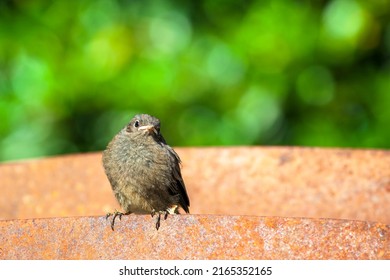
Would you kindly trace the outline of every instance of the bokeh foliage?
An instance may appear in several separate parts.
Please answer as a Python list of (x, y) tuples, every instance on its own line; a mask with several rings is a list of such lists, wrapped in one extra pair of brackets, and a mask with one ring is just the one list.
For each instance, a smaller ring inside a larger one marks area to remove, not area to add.
[(135, 113), (146, 112), (161, 118), (164, 137), (172, 146), (213, 145), (287, 145), (390, 148), (390, 0), (274, 1), (240, 1), (200, 0), (196, 1), (84, 0), (77, 1), (11, 0), (0, 2), (0, 161), (66, 153), (102, 150), (110, 139), (124, 126)]

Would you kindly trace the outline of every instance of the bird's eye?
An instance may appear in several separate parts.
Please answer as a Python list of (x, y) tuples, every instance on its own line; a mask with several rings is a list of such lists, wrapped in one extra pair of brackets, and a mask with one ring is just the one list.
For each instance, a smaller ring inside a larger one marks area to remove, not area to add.
[(136, 120), (134, 124), (134, 127), (138, 128), (139, 126), (140, 125), (138, 120)]

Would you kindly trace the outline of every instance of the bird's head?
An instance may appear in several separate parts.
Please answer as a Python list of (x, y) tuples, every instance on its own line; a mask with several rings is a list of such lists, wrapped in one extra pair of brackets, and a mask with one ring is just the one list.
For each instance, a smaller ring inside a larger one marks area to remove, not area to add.
[(154, 134), (156, 136), (160, 135), (160, 123), (159, 119), (147, 114), (139, 114), (135, 116), (134, 116), (126, 128), (126, 131), (130, 133), (141, 133), (149, 135), (153, 135)]

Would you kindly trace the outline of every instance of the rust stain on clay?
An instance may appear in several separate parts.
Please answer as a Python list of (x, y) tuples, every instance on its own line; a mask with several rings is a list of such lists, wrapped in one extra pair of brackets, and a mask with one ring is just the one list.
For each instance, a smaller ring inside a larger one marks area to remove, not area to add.
[[(111, 230), (108, 222), (102, 217), (82, 217), (0, 221), (0, 244), (1, 259), (390, 259), (390, 227), (384, 224), (359, 221), (316, 219), (282, 218), (278, 217), (234, 216), (183, 215), (170, 216), (163, 222), (159, 232), (155, 230), (151, 217), (146, 215), (125, 216), (118, 224), (115, 231)], [(270, 219), (275, 226), (269, 227)]]
[(104, 217), (106, 212), (119, 208), (103, 170), (100, 153), (64, 156), (0, 164), (0, 184), (2, 191), (0, 198), (0, 259), (390, 259), (389, 247), (390, 201), (390, 151), (368, 150), (277, 147), (229, 147), (225, 148), (175, 148), (183, 162), (182, 173), (191, 202), (191, 215), (170, 216), (163, 222), (159, 231), (155, 230), (151, 216), (133, 215), (123, 217), (113, 233)]
[[(315, 148), (274, 147), (230, 147), (226, 148), (175, 148), (183, 161), (182, 172), (191, 201), (191, 214), (250, 215), (347, 219), (374, 221), (390, 224), (390, 152), (379, 150), (327, 149)], [(119, 207), (113, 195), (101, 163), (101, 153), (62, 156), (29, 161), (0, 164), (0, 176), (2, 192), (0, 199), (0, 219), (34, 218), (102, 215)]]

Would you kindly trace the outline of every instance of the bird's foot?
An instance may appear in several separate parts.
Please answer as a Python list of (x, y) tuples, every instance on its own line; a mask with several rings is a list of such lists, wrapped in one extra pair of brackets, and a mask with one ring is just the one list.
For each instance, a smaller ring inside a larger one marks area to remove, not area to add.
[(114, 232), (114, 226), (116, 217), (120, 216), (119, 217), (119, 219), (120, 221), (123, 215), (127, 215), (131, 213), (130, 212), (126, 213), (120, 212), (119, 211), (115, 209), (113, 213), (107, 213), (106, 215), (106, 219), (107, 219), (111, 216), (113, 216), (113, 218), (111, 222), (111, 228)]
[(157, 215), (156, 222), (156, 224), (155, 225), (157, 230), (159, 229), (160, 225), (161, 215), (164, 215), (164, 220), (166, 220), (168, 216), (169, 212), (167, 210), (159, 211), (152, 210), (151, 215), (153, 218), (156, 214)]

